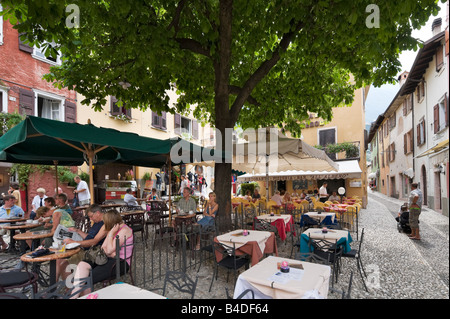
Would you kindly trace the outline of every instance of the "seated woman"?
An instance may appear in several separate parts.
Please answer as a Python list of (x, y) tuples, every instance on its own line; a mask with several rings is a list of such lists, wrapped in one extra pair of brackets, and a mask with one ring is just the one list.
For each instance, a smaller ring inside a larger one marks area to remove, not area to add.
[[(36, 211), (36, 217), (41, 221), (46, 223), (42, 226), (31, 229), (34, 231), (45, 230), (51, 228), (51, 233), (54, 234), (57, 228), (60, 224), (65, 227), (69, 228), (75, 226), (75, 223), (71, 216), (68, 212), (63, 209), (59, 209), (53, 210), (46, 206), (40, 206)], [(47, 248), (51, 246), (53, 241), (53, 237), (43, 239), (43, 245)], [(27, 241), (27, 243), (31, 248), (31, 241)]]
[[(214, 226), (215, 224), (215, 219), (218, 209), (219, 205), (215, 202), (216, 198), (216, 194), (214, 192), (210, 192), (212, 193), (209, 193), (209, 199), (205, 206), (206, 208), (203, 213), (203, 218), (198, 221), (198, 224), (202, 226), (200, 227)], [(200, 245), (199, 238), (198, 237), (197, 243), (197, 245), (196, 250), (200, 249)]]
[[(131, 228), (124, 223), (120, 214), (115, 210), (111, 210), (103, 214), (103, 218), (105, 230), (109, 233), (104, 240), (102, 247), (108, 258), (107, 264), (101, 265), (97, 265), (90, 262), (82, 261), (78, 264), (75, 274), (74, 281), (76, 283), (78, 278), (87, 278), (92, 269), (92, 279), (94, 284), (110, 278), (115, 274), (116, 252), (116, 236), (119, 236), (120, 254), (120, 274), (122, 275), (129, 271), (133, 246), (133, 232)], [(81, 294), (87, 294), (91, 291), (85, 290)], [(79, 297), (77, 293), (73, 298), (75, 299)]]
[(283, 204), (293, 203), (292, 202), (292, 200), (290, 195), (287, 191), (283, 197)]

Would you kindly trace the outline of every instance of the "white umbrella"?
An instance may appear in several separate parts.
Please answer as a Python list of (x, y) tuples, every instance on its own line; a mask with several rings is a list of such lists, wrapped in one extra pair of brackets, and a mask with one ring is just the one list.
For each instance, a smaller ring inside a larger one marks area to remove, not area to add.
[(268, 183), (269, 173), (293, 170), (314, 171), (338, 171), (338, 165), (326, 155), (324, 151), (315, 148), (309, 145), (300, 139), (288, 138), (277, 130), (273, 128), (269, 130), (261, 130), (254, 136), (249, 137), (250, 141), (247, 143), (238, 143), (234, 145), (233, 152), (233, 169), (252, 174), (266, 174), (266, 191), (268, 197)]

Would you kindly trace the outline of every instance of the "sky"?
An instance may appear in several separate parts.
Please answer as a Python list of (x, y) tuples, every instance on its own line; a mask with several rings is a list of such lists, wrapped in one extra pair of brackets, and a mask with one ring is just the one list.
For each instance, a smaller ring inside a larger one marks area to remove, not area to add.
[[(398, 91), (399, 85), (386, 84), (378, 88), (371, 86), (366, 102), (366, 125), (369, 125), (376, 120), (378, 116), (384, 112), (390, 104)], [(424, 42), (432, 37), (432, 31), (431, 27), (434, 20), (440, 17), (442, 18), (442, 22), (441, 31), (443, 31), (448, 22), (446, 20), (446, 4), (440, 3), (441, 10), (437, 16), (431, 16), (427, 24), (420, 29), (413, 31), (412, 36), (418, 38)], [(402, 69), (397, 76), (404, 71), (410, 71), (416, 56), (417, 52), (411, 51), (404, 51), (400, 56), (400, 61), (402, 64)]]

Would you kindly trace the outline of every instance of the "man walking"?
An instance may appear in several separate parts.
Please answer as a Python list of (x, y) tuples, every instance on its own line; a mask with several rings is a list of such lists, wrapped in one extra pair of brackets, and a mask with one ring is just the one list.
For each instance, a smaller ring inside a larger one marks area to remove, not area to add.
[(89, 205), (91, 197), (90, 193), (89, 188), (86, 182), (82, 180), (79, 176), (75, 176), (74, 181), (77, 183), (77, 187), (75, 191), (74, 189), (74, 193), (78, 194), (78, 198), (80, 206), (87, 205)]
[(421, 209), (423, 201), (423, 196), (421, 191), (418, 187), (418, 183), (411, 183), (411, 190), (409, 198), (409, 224), (411, 228), (411, 233), (409, 238), (415, 240), (420, 240), (421, 238), (419, 232), (419, 216), (421, 212)]

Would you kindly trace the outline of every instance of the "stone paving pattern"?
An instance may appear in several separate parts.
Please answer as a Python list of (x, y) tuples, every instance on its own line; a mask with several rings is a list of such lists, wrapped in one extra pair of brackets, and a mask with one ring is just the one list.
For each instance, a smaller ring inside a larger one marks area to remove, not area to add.
[[(399, 233), (395, 219), (400, 206), (403, 202), (379, 193), (373, 193), (369, 191), (369, 200), (367, 208), (362, 210), (359, 221), (359, 229), (365, 228), (365, 236), (362, 249), (362, 260), (368, 275), (366, 282), (369, 288), (369, 292), (365, 291), (360, 277), (356, 269), (355, 261), (347, 259), (343, 261), (342, 270), (335, 288), (340, 289), (347, 289), (350, 271), (354, 271), (352, 293), (352, 299), (449, 299), (449, 218), (425, 207), (420, 217), (421, 241), (410, 240), (405, 233)], [(202, 266), (198, 273), (199, 279), (195, 299), (221, 299), (226, 298), (226, 286), (232, 296), (235, 277), (230, 273), (229, 283), (226, 282), (226, 271), (219, 269), (219, 279), (214, 282), (212, 291), (208, 293), (212, 271), (212, 264), (208, 263)], [(0, 252), (0, 270), (14, 268), (17, 259)], [(287, 244), (279, 244), (279, 256), (290, 256), (290, 240)], [(170, 289), (165, 295), (172, 299), (186, 298), (187, 296)], [(328, 299), (339, 299), (340, 295), (329, 292)], [(356, 235), (352, 234), (354, 241), (351, 246), (357, 247)], [(192, 270), (188, 272), (193, 278), (198, 272)], [(162, 282), (156, 282), (151, 286), (162, 287)]]

